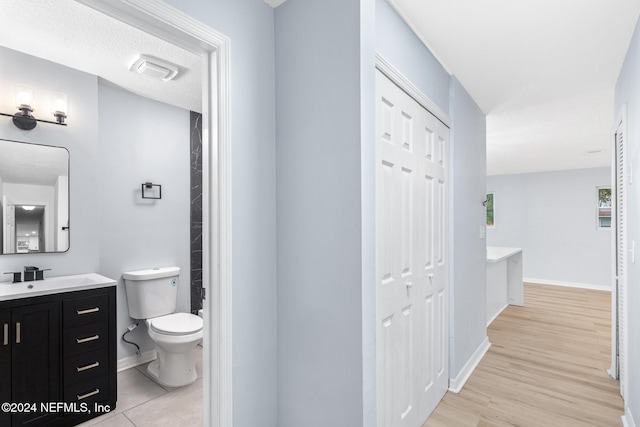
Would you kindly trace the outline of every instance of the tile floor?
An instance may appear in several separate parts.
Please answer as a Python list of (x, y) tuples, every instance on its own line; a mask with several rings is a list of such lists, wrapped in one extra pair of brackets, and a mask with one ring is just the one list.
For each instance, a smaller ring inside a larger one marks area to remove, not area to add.
[(195, 351), (198, 380), (189, 386), (174, 388), (160, 386), (151, 379), (146, 372), (146, 364), (133, 368), (118, 373), (118, 397), (116, 410), (81, 424), (82, 427), (94, 426), (99, 427), (143, 427), (149, 426), (158, 427), (166, 426), (175, 427), (185, 426), (193, 427), (202, 426), (202, 396), (203, 392), (202, 373), (202, 347), (197, 346)]

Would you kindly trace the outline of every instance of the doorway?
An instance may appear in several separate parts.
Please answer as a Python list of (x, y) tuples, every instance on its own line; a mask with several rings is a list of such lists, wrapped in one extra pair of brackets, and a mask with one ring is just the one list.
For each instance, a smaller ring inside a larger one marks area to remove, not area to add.
[(16, 253), (21, 253), (44, 252), (46, 249), (46, 242), (47, 238), (45, 228), (45, 206), (27, 205), (16, 205), (15, 209)]
[(203, 398), (204, 403), (203, 425), (219, 427), (232, 426), (231, 351), (231, 204), (230, 167), (231, 163), (230, 140), (230, 64), (229, 39), (163, 2), (158, 0), (75, 0), (133, 27), (181, 47), (201, 56), (203, 66), (202, 73), (203, 187), (203, 287), (208, 292), (203, 302), (204, 314)]

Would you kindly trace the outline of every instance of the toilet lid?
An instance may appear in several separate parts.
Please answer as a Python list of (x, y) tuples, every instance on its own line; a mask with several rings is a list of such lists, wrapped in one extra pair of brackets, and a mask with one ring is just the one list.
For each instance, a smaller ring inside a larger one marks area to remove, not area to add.
[(168, 335), (185, 335), (195, 333), (203, 329), (203, 320), (198, 316), (188, 313), (174, 313), (171, 314), (151, 319), (150, 322), (150, 326), (155, 332)]

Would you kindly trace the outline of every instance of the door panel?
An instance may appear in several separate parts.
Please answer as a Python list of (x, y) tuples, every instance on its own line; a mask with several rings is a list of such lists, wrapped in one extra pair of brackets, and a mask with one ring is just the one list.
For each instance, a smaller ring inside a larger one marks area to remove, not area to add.
[[(12, 308), (12, 327), (14, 333), (12, 347), (12, 401), (36, 403), (39, 409), (40, 403), (55, 402), (61, 402), (60, 386), (59, 331), (59, 314), (57, 302), (47, 302)], [(33, 422), (38, 425), (57, 419), (62, 414), (54, 413), (43, 413), (39, 412), (19, 413), (13, 415), (13, 423), (20, 425), (29, 422)]]
[(446, 164), (449, 129), (383, 75), (377, 71), (376, 138), (376, 271), (378, 382), (378, 426), (419, 426), (433, 410), (448, 388), (447, 304), (446, 227)]

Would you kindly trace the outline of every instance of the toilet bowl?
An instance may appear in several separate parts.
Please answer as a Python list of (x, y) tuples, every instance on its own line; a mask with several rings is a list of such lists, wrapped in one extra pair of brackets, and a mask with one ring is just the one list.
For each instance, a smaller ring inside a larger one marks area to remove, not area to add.
[(155, 344), (157, 359), (149, 364), (147, 370), (150, 376), (161, 385), (172, 387), (179, 387), (193, 383), (197, 378), (193, 350), (203, 338), (203, 319), (193, 314), (176, 312), (178, 278), (180, 270), (177, 266), (134, 271), (124, 273), (125, 284), (129, 314), (132, 318), (144, 320), (148, 328), (148, 334)]
[(156, 318), (144, 320), (148, 327), (148, 333), (155, 345), (158, 358), (147, 366), (147, 372), (161, 385), (172, 387), (178, 387), (190, 384), (196, 381), (197, 375), (193, 350), (201, 342), (203, 335), (203, 323), (201, 318), (195, 315), (187, 313), (176, 313)]

